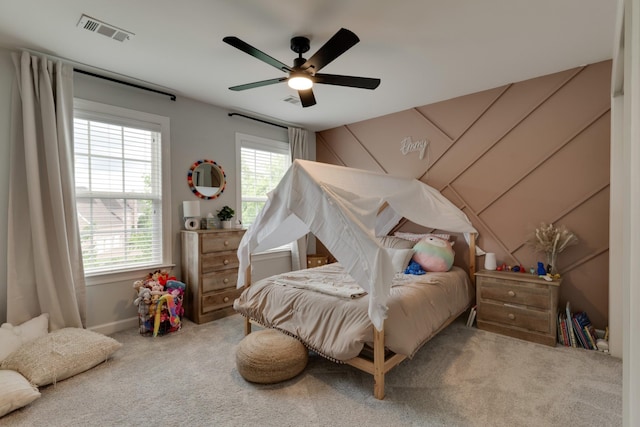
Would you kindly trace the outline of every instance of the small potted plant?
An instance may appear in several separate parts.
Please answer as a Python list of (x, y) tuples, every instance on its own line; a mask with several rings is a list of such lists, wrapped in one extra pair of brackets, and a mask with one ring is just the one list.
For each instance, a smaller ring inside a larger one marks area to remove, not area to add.
[(217, 211), (217, 217), (220, 219), (222, 228), (231, 228), (231, 220), (235, 214), (235, 211), (231, 208), (229, 206), (225, 205), (223, 208)]

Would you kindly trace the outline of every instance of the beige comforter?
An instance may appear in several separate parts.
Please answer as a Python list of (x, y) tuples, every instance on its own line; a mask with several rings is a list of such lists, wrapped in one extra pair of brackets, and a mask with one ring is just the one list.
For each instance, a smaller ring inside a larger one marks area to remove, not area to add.
[[(325, 266), (273, 276), (259, 281), (244, 291), (234, 303), (235, 310), (265, 326), (278, 329), (297, 337), (310, 348), (327, 357), (340, 361), (345, 361), (358, 355), (366, 343), (373, 343), (372, 325), (367, 313), (368, 305), (368, 295), (357, 297), (357, 284), (346, 274), (338, 262)], [(474, 291), (466, 271), (454, 266), (448, 273), (428, 273), (421, 276), (397, 274), (392, 285), (385, 325), (385, 347), (394, 352), (410, 357), (450, 319), (459, 315), (469, 306), (474, 296)], [(330, 292), (320, 291), (322, 284), (326, 285)], [(336, 288), (336, 295), (330, 295), (332, 288)]]

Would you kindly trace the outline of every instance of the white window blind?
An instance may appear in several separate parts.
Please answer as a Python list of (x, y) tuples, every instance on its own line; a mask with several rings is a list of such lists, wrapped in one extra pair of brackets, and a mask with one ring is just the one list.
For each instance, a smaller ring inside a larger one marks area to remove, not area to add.
[(245, 227), (251, 225), (267, 200), (267, 193), (274, 189), (285, 174), (291, 163), (288, 144), (281, 142), (243, 135), (240, 139), (241, 201), (241, 219)]
[(162, 141), (161, 125), (142, 121), (83, 110), (75, 109), (74, 117), (75, 177), (77, 206), (84, 267), (87, 274), (113, 271), (162, 264), (164, 260), (163, 230)]

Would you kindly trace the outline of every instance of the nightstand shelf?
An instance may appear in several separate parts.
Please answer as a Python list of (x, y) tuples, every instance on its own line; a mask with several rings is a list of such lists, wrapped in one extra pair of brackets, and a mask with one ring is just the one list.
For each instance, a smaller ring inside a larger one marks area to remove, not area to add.
[(561, 280), (547, 281), (536, 276), (525, 273), (503, 272), (482, 270), (476, 274), (477, 325), (480, 329), (555, 347), (557, 338), (557, 312), (559, 288)]

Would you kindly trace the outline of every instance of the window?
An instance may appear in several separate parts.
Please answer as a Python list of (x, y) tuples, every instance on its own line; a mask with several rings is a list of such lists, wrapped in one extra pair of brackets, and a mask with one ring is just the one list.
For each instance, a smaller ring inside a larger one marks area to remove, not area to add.
[(76, 201), (81, 239), (84, 268), (87, 275), (138, 268), (148, 268), (168, 264), (171, 259), (169, 240), (170, 221), (168, 191), (162, 191), (169, 183), (168, 155), (169, 118), (76, 99), (74, 106), (74, 148)]
[(238, 168), (240, 184), (239, 188), (240, 194), (238, 198), (241, 202), (240, 218), (244, 226), (251, 225), (267, 200), (267, 193), (274, 189), (287, 171), (291, 163), (288, 143), (242, 134), (236, 134), (236, 147), (240, 164)]

